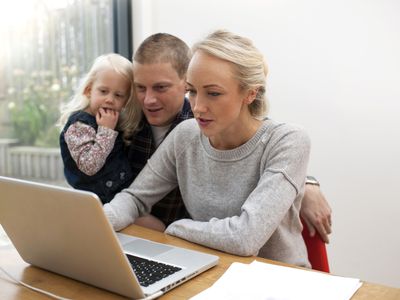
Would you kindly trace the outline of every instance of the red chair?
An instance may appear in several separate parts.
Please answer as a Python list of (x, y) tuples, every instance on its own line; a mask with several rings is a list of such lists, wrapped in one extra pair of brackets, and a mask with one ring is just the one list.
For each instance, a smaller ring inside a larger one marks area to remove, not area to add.
[(303, 229), (302, 234), (307, 250), (308, 254), (308, 258), (311, 264), (312, 269), (321, 271), (329, 273), (330, 272), (326, 248), (326, 246), (324, 242), (318, 233), (318, 232), (313, 236), (315, 237), (310, 237), (308, 228), (303, 220), (302, 221), (303, 225)]

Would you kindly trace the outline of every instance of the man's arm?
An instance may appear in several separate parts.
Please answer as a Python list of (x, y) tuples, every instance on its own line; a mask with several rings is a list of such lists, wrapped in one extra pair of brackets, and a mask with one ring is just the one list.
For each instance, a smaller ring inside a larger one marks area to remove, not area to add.
[(328, 235), (332, 232), (331, 227), (332, 226), (331, 215), (332, 211), (325, 197), (321, 191), (319, 184), (315, 182), (306, 183), (305, 188), (305, 193), (302, 202), (300, 213), (302, 218), (309, 230), (310, 236), (314, 236), (317, 230), (321, 237), (325, 243), (329, 243), (329, 239)]

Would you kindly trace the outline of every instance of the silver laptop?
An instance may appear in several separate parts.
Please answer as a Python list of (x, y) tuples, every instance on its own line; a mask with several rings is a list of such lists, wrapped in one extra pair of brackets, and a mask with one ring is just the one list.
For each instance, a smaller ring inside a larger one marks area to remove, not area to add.
[[(131, 298), (141, 298), (152, 295), (158, 296), (217, 264), (219, 259), (217, 256), (154, 242), (126, 235), (115, 233), (104, 214), (100, 200), (92, 193), (4, 177), (0, 177), (0, 223), (23, 259), (30, 264)], [(145, 275), (146, 268), (152, 270), (153, 275)]]

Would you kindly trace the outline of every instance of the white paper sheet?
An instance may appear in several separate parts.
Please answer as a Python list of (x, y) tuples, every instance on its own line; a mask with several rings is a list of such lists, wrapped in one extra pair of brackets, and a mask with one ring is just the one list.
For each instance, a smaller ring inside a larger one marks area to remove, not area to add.
[(323, 273), (268, 264), (255, 261), (250, 264), (233, 263), (219, 280), (210, 288), (191, 298), (193, 300), (227, 299), (234, 300), (293, 300), (349, 300), (352, 296), (362, 284), (359, 279), (335, 276)]

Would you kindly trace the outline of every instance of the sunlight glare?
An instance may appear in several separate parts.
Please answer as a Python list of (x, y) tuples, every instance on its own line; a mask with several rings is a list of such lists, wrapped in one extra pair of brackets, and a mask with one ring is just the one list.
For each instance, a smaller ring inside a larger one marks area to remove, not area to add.
[(13, 28), (18, 28), (24, 24), (28, 23), (34, 18), (39, 6), (45, 7), (49, 10), (63, 8), (67, 6), (69, 1), (67, 0), (14, 0), (12, 1), (1, 1), (0, 6), (0, 26), (3, 30)]

